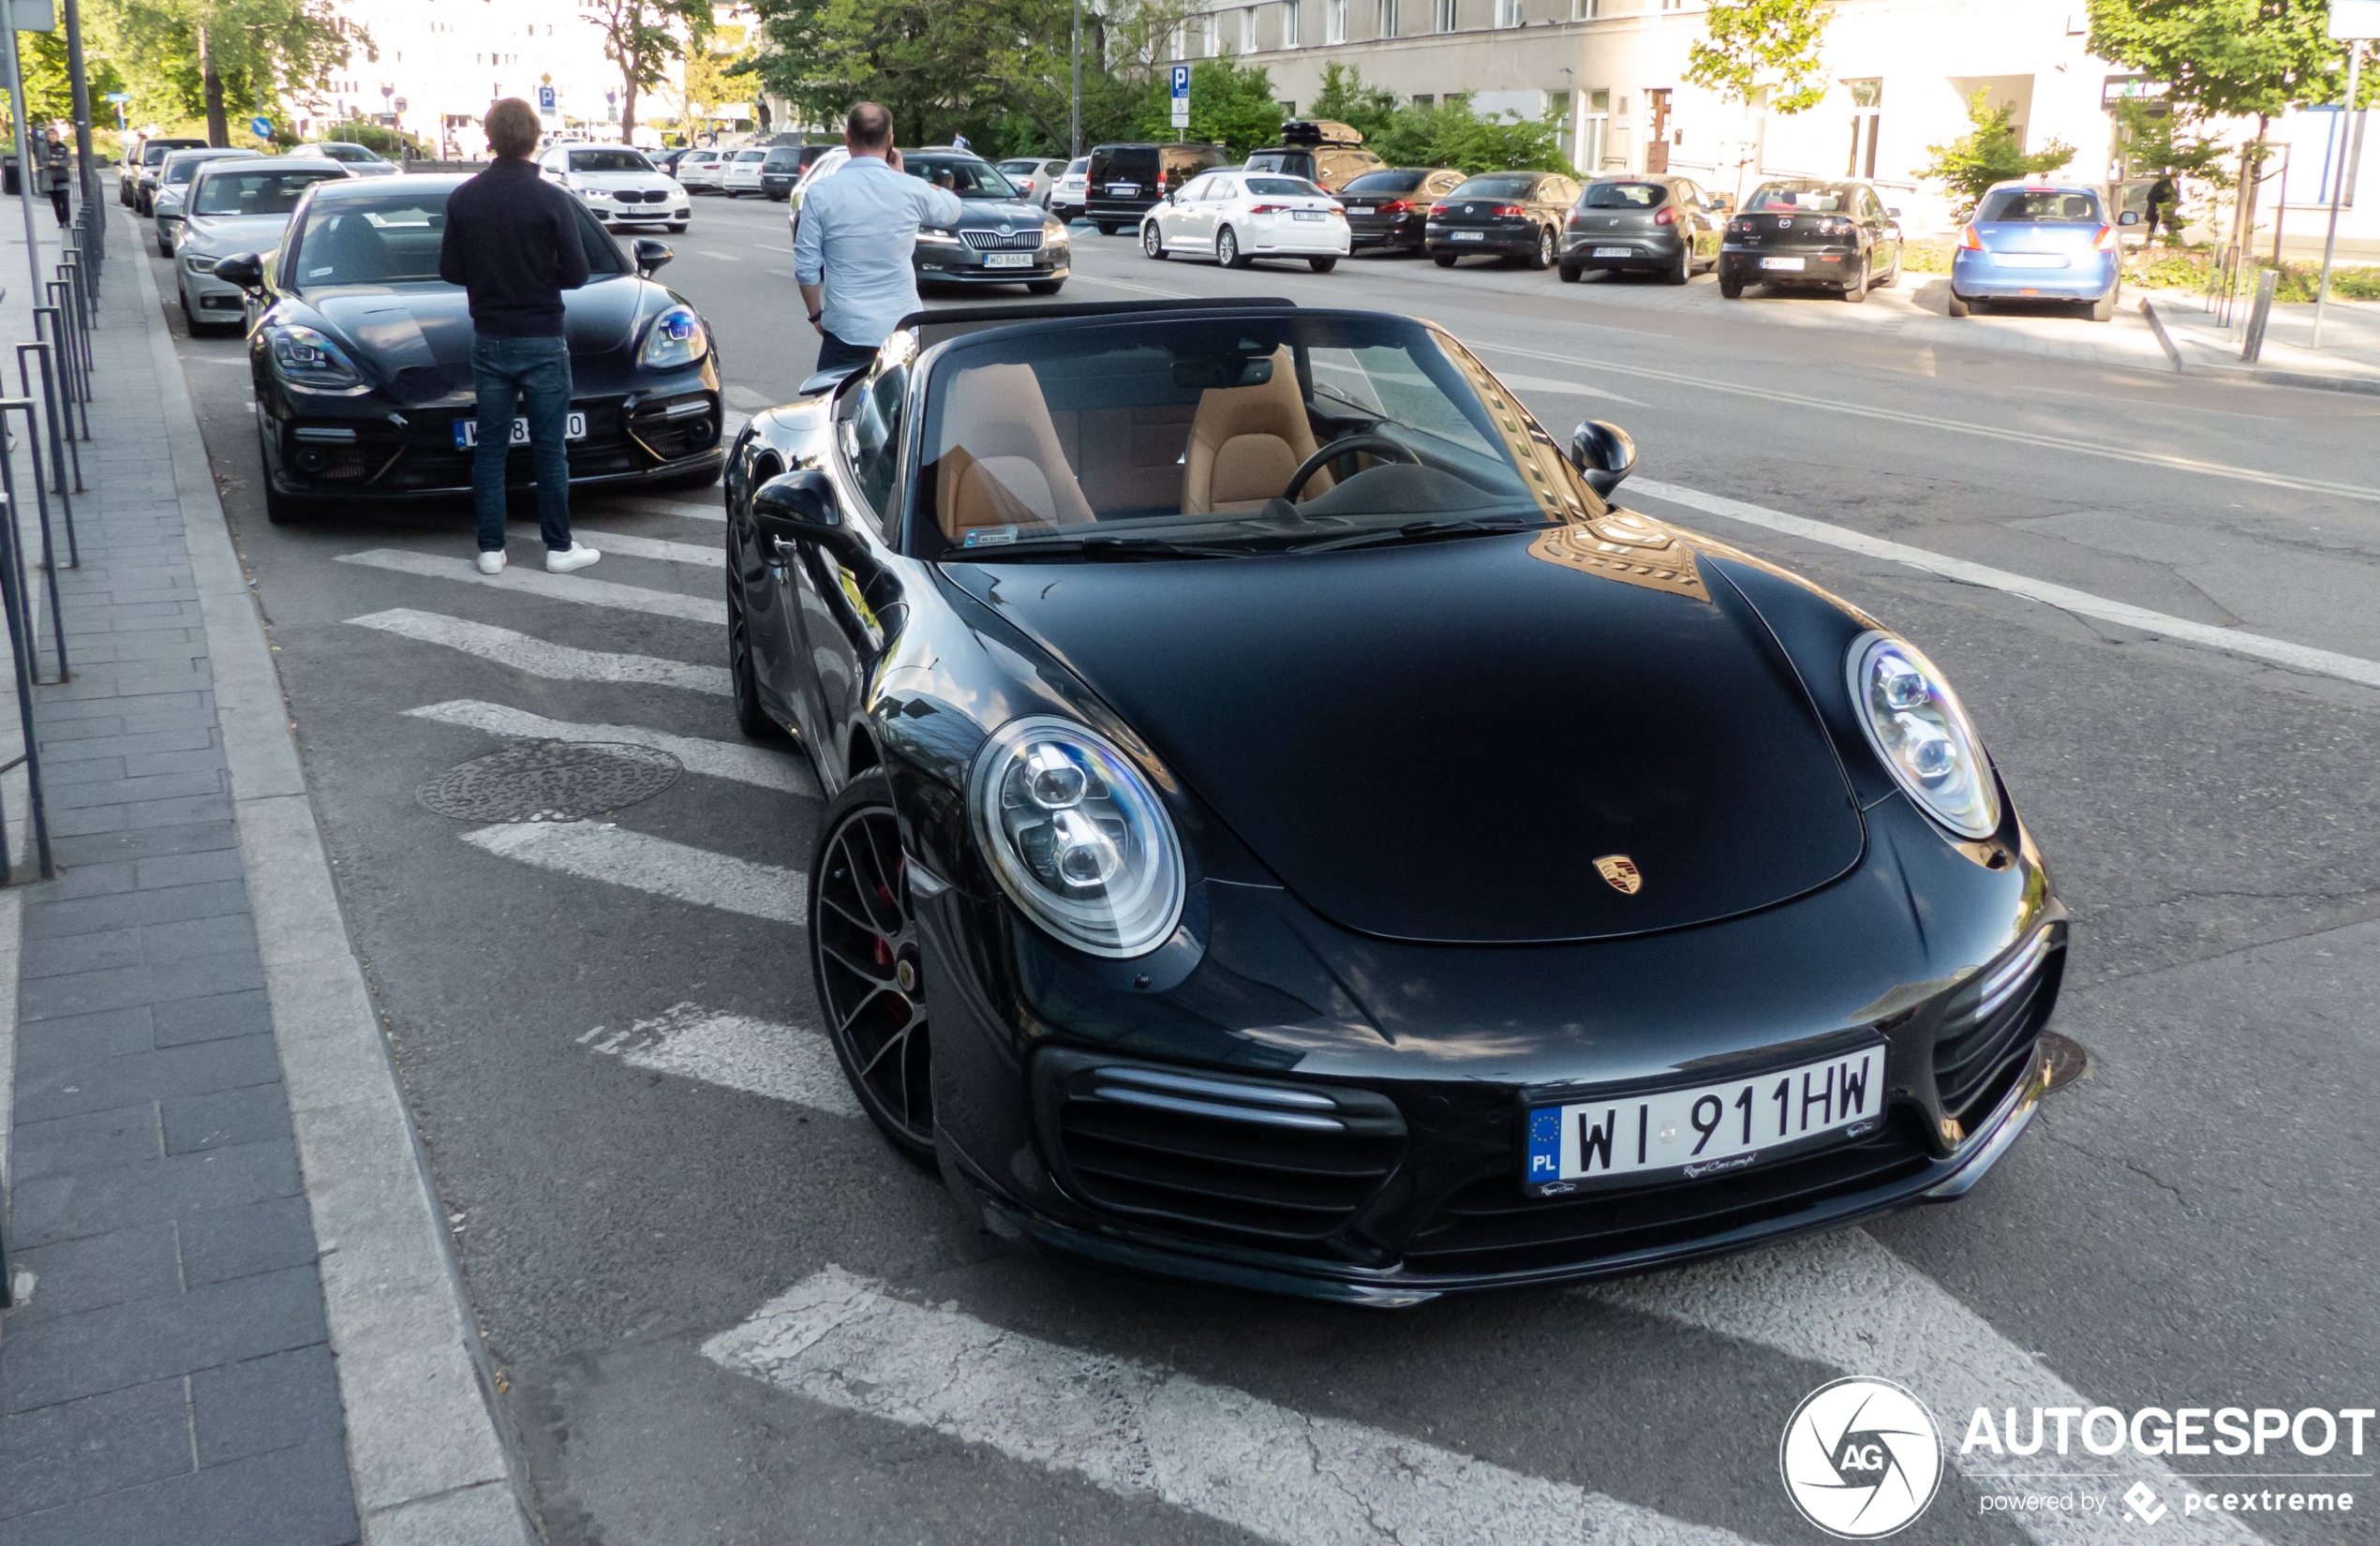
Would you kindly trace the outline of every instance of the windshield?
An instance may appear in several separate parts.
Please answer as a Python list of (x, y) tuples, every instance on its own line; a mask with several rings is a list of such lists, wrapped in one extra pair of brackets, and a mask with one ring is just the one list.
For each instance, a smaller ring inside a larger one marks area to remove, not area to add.
[(1018, 197), (1016, 188), (992, 166), (971, 156), (917, 154), (903, 156), (903, 166), (907, 171), (959, 194), (962, 199), (1012, 199)]
[(349, 143), (328, 143), (318, 148), (325, 157), (345, 163), (364, 164), (377, 162), (381, 158), (364, 146)]
[(1362, 174), (1345, 186), (1343, 192), (1348, 194), (1400, 194), (1411, 192), (1420, 185), (1425, 174), (1416, 171), (1384, 171)]
[(801, 160), (801, 151), (797, 148), (789, 148), (769, 151), (764, 163), (765, 168), (770, 170), (794, 170), (799, 167)]
[(1267, 196), (1328, 197), (1316, 185), (1301, 178), (1275, 176), (1251, 176), (1245, 179), (1245, 186), (1251, 194)]
[(1744, 205), (1745, 212), (1800, 213), (1840, 213), (1852, 207), (1852, 190), (1844, 186), (1807, 181), (1764, 183), (1753, 191)]
[(1250, 156), (1244, 165), (1248, 171), (1305, 172), (1313, 169), (1315, 162), (1312, 154), (1302, 151), (1271, 151)]
[(641, 152), (628, 149), (602, 149), (598, 150), (574, 150), (569, 153), (569, 170), (573, 172), (649, 172), (654, 170)]
[[(380, 285), (439, 281), (439, 259), (450, 187), (317, 201), (289, 237), (282, 271), (285, 285), (297, 289), (353, 285)], [(573, 200), (591, 275), (630, 273), (628, 262), (594, 217)], [(377, 181), (412, 182), (409, 177)]]
[(285, 216), (291, 213), (304, 191), (317, 182), (344, 178), (326, 170), (296, 171), (266, 170), (232, 171), (217, 170), (198, 182), (190, 213), (200, 216)]
[[(1184, 543), (1249, 551), (1400, 538), (1411, 522), (1479, 522), (1495, 528), (1548, 526), (1599, 508), (1550, 439), (1465, 351), (1433, 329), (1405, 318), (1286, 313), (1252, 319), (1168, 318), (993, 333), (945, 354), (930, 386), (915, 526), (925, 544), (949, 558), (1080, 556), (1087, 539), (1102, 552)], [(1348, 444), (1286, 499), (1294, 474), (1323, 445)]]
[(765, 161), (766, 154), (765, 150), (745, 150), (737, 153), (736, 160), (739, 162), (754, 162)]
[(1651, 209), (1659, 207), (1667, 200), (1669, 190), (1663, 185), (1644, 182), (1616, 182), (1592, 184), (1585, 191), (1581, 202), (1583, 207), (1598, 209)]
[(1450, 199), (1514, 199), (1529, 197), (1537, 180), (1532, 174), (1508, 174), (1484, 175), (1471, 178), (1461, 185), (1449, 195)]
[(1084, 175), (1087, 171), (1090, 160), (1086, 157), (1076, 159), (1068, 164), (1065, 174), (1069, 176)]
[(180, 149), (201, 148), (203, 142), (193, 141), (151, 141), (143, 146), (141, 160), (143, 166), (156, 166), (174, 151)]
[(2094, 225), (2105, 223), (2097, 195), (2087, 191), (2055, 189), (2014, 188), (1989, 193), (1975, 217), (1977, 223), (2063, 224)]
[(169, 160), (161, 180), (168, 186), (178, 186), (189, 183), (201, 166), (212, 160), (260, 158), (238, 154), (230, 154), (216, 156), (182, 157)]

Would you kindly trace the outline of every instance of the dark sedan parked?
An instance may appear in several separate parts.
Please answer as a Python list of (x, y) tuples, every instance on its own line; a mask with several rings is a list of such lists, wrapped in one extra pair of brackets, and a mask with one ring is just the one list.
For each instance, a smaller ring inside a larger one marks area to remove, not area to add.
[(1451, 169), (1406, 168), (1371, 171), (1352, 179), (1339, 192), (1349, 229), (1351, 248), (1357, 252), (1368, 249), (1420, 251), (1425, 248), (1425, 228), (1429, 204), (1449, 195), (1463, 182), (1463, 174)]
[(1564, 282), (1576, 282), (1587, 271), (1651, 272), (1674, 286), (1688, 283), (1693, 273), (1718, 266), (1723, 237), (1720, 204), (1682, 175), (1606, 177), (1588, 184), (1567, 216), (1560, 251), (1559, 275)]
[(1763, 183), (1745, 200), (1742, 209), (1729, 220), (1718, 266), (1719, 290), (1726, 299), (1738, 298), (1747, 283), (1834, 290), (1844, 302), (1863, 302), (1869, 288), (1897, 284), (1902, 260), (1902, 237), (1897, 209), (1886, 208), (1871, 185), (1856, 180), (1780, 179)]
[[(438, 277), (447, 198), (465, 179), (448, 174), (316, 184), (298, 203), (279, 249), (267, 262), (252, 253), (222, 260), (215, 275), (248, 292), (249, 352), (269, 519), (281, 524), (336, 502), (450, 497), (469, 492), (477, 412), (469, 362), (472, 329), (464, 290)], [(705, 322), (688, 302), (648, 277), (671, 254), (658, 239), (638, 239), (633, 264), (582, 205), (576, 209), (591, 275), (585, 287), (563, 292), (574, 392), (567, 427), (573, 484), (702, 485), (714, 481), (722, 459), (719, 369)], [(520, 420), (509, 471), (515, 486), (528, 487), (532, 469)]]
[(1474, 176), (1429, 205), (1425, 229), (1425, 247), (1438, 266), (1450, 267), (1460, 258), (1480, 253), (1525, 261), (1534, 270), (1552, 267), (1558, 250), (1563, 221), (1581, 193), (1578, 183), (1561, 174), (1509, 171)]
[(2018, 1137), (2047, 1085), (2040, 1039), (2062, 979), (2068, 918), (1973, 725), (1937, 666), (1870, 617), (1764, 561), (1608, 502), (1634, 457), (1624, 432), (1593, 423), (1558, 441), (1450, 334), (1398, 314), (1232, 302), (936, 311), (909, 318), (863, 373), (750, 424), (727, 471), (727, 656), (736, 717), (749, 735), (797, 734), (826, 793), (807, 882), (808, 962), (821, 1020), (860, 1105), (893, 1145), (939, 1169), (973, 1227), (1108, 1263), (1275, 1291), (1394, 1306), (1461, 1289), (1596, 1277), (1734, 1251), (1968, 1191)]
[(761, 190), (765, 198), (773, 201), (787, 201), (793, 187), (809, 166), (833, 147), (824, 142), (815, 145), (780, 146), (771, 147), (763, 162), (760, 176)]
[(972, 153), (953, 147), (932, 147), (902, 152), (905, 171), (959, 194), (964, 208), (955, 227), (920, 229), (912, 259), (921, 290), (942, 285), (1021, 284), (1039, 296), (1058, 293), (1070, 272), (1070, 243), (1065, 227), (1037, 203), (1024, 199), (998, 170)]

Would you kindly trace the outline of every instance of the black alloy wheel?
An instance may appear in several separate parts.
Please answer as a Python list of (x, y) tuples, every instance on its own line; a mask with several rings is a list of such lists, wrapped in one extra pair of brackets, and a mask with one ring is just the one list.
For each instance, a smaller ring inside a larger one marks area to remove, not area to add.
[(905, 861), (887, 780), (881, 768), (870, 768), (850, 783), (830, 808), (821, 827), (826, 835), (813, 857), (809, 915), (815, 989), (837, 1056), (869, 1116), (897, 1149), (919, 1163), (932, 1164), (934, 1152), (930, 1041), (920, 988), (921, 952), (906, 881)]
[(1528, 260), (1528, 267), (1534, 271), (1542, 271), (1553, 266), (1557, 245), (1556, 234), (1551, 227), (1541, 227), (1539, 230), (1537, 244)]
[(738, 576), (741, 571), (740, 542), (732, 524), (729, 528), (726, 598), (731, 698), (737, 727), (745, 736), (754, 739), (781, 739), (784, 732), (763, 711), (757, 688), (756, 670)]
[(1142, 245), (1145, 257), (1156, 260), (1164, 260), (1168, 255), (1163, 239), (1153, 219), (1144, 224), (1142, 230)]

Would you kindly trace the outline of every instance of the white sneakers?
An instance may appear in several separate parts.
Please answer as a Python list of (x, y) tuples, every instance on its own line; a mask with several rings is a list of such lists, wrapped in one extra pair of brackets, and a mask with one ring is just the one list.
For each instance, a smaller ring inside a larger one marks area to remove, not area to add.
[[(602, 556), (600, 551), (586, 546), (573, 540), (572, 546), (565, 550), (547, 550), (546, 571), (556, 573), (567, 572), (589, 566), (599, 561)], [(500, 573), (506, 566), (507, 557), (503, 550), (481, 551), (476, 561), (480, 574), (491, 576)]]

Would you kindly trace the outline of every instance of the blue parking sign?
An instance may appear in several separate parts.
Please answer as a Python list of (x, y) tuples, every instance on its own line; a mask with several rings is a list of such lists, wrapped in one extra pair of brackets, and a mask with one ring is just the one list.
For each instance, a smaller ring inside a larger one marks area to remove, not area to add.
[(1186, 100), (1190, 94), (1191, 70), (1189, 65), (1178, 64), (1171, 67), (1171, 97), (1177, 100)]
[(541, 111), (550, 113), (556, 111), (557, 99), (556, 89), (549, 85), (541, 85), (538, 89), (538, 106)]

